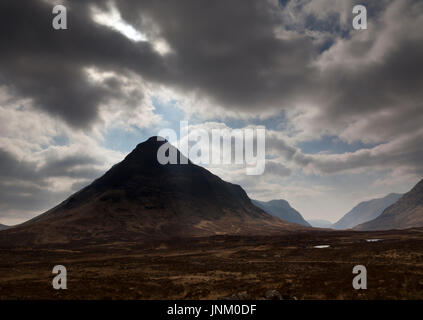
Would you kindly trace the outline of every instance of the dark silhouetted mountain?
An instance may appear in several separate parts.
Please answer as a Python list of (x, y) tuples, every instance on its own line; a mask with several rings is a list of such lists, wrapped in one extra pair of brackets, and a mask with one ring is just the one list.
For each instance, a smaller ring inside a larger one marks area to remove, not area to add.
[(371, 200), (359, 203), (359, 204), (346, 214), (337, 222), (332, 225), (331, 228), (340, 230), (353, 228), (354, 227), (365, 222), (372, 220), (379, 216), (385, 209), (393, 204), (399, 199), (403, 196), (400, 194), (391, 193), (385, 197)]
[(326, 220), (320, 219), (311, 219), (306, 221), (313, 227), (320, 228), (330, 228), (332, 224), (332, 222)]
[(1, 224), (0, 225), (0, 231), (3, 230), (7, 229), (8, 227), (8, 226)]
[(185, 164), (171, 164), (161, 165), (157, 160), (157, 150), (164, 145), (177, 153), (178, 159), (186, 159), (178, 150), (165, 141), (158, 141), (157, 137), (153, 137), (138, 145), (122, 162), (115, 165), (101, 177), (54, 208), (23, 224), (5, 231), (0, 236), (0, 243), (66, 243), (70, 241), (122, 241), (126, 240), (205, 236), (229, 234), (266, 234), (298, 229), (300, 226), (279, 220), (253, 205), (245, 192), (240, 186), (226, 182), (204, 168), (189, 162)]
[(359, 225), (354, 230), (380, 230), (403, 229), (418, 227), (423, 227), (423, 180), (421, 180), (414, 188), (403, 196), (396, 202), (392, 205), (384, 210), (382, 214), (375, 219)]
[(271, 215), (281, 219), (288, 222), (294, 223), (305, 226), (312, 227), (302, 216), (298, 211), (291, 207), (289, 203), (285, 200), (281, 199), (282, 200), (273, 200), (266, 202), (256, 200), (252, 200), (253, 204)]

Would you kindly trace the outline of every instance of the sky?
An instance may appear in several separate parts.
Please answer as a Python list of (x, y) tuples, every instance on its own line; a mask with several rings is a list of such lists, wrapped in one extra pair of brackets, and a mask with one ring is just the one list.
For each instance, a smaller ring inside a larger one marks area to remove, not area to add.
[[(241, 129), (257, 126), (266, 128), (266, 171), (261, 176), (247, 176), (243, 170), (229, 166), (209, 166), (211, 171), (226, 180), (241, 185), (252, 198), (260, 200), (285, 199), (307, 219), (325, 219), (335, 222), (359, 202), (387, 195), (392, 192), (405, 193), (423, 178), (423, 2), (419, 0), (342, 1), (336, 0), (194, 0), (122, 0), (110, 1), (88, 0), (1, 0), (0, 9), (0, 223), (11, 225), (23, 222), (49, 209), (99, 176), (129, 153), (136, 145), (165, 128), (178, 130), (180, 121), (188, 121), (192, 127), (210, 130), (214, 128)], [(365, 5), (368, 13), (368, 29), (354, 30), (352, 8), (357, 4)], [(67, 7), (67, 30), (54, 30), (52, 9), (57, 3)]]

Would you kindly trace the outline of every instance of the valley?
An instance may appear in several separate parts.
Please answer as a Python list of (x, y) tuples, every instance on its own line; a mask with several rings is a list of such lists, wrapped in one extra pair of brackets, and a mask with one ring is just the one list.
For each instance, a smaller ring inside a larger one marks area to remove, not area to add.
[[(299, 231), (277, 236), (221, 236), (153, 241), (131, 242), (112, 241), (107, 243), (82, 242), (62, 245), (0, 249), (0, 299), (218, 299), (227, 297), (245, 299), (263, 299), (269, 290), (277, 290), (284, 299), (423, 299), (423, 229), (412, 229), (400, 231), (363, 232), (343, 231)], [(58, 264), (66, 266), (68, 273), (68, 290), (53, 290), (51, 283), (53, 278), (52, 267)], [(368, 272), (368, 290), (354, 290), (351, 285), (353, 277), (352, 268), (357, 264), (365, 265)], [(318, 249), (313, 247), (322, 244), (329, 244), (329, 248)], [(384, 241), (367, 242), (367, 239), (380, 239)]]

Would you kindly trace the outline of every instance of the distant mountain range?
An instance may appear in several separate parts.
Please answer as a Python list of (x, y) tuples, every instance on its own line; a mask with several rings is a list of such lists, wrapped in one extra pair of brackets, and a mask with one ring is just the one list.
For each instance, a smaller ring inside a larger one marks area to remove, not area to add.
[(311, 219), (306, 221), (313, 227), (320, 228), (330, 228), (332, 226), (332, 222), (326, 220), (320, 219)]
[(1, 224), (0, 225), (0, 231), (3, 230), (7, 229), (8, 227), (8, 226)]
[(391, 193), (385, 197), (371, 200), (359, 203), (359, 204), (346, 214), (337, 222), (332, 225), (331, 228), (340, 230), (345, 229), (349, 229), (354, 227), (365, 222), (372, 220), (379, 216), (385, 209), (393, 204), (403, 196), (400, 194)]
[(397, 202), (385, 209), (381, 215), (374, 219), (365, 223), (361, 224), (354, 228), (356, 230), (379, 230), (402, 229), (417, 227), (423, 227), (423, 180), (421, 180), (413, 189), (400, 198)]
[(259, 208), (272, 215), (285, 221), (290, 222), (309, 227), (311, 226), (302, 216), (298, 211), (291, 207), (289, 203), (285, 200), (281, 199), (279, 200), (273, 200), (265, 202), (256, 200), (252, 200), (252, 203)]
[(172, 152), (176, 152), (178, 159), (184, 157), (180, 152), (166, 141), (158, 141), (157, 137), (153, 137), (138, 145), (122, 162), (115, 165), (104, 175), (54, 208), (25, 223), (0, 233), (0, 244), (8, 243), (12, 245), (29, 244), (67, 243), (72, 241), (87, 242), (97, 242), (131, 240), (145, 240), (178, 237), (192, 237), (218, 235), (263, 234), (279, 233), (305, 228), (299, 225), (287, 222), (272, 216), (253, 205), (246, 193), (240, 186), (226, 182), (207, 170), (188, 161), (188, 164), (159, 164), (157, 160), (157, 150), (164, 145)]

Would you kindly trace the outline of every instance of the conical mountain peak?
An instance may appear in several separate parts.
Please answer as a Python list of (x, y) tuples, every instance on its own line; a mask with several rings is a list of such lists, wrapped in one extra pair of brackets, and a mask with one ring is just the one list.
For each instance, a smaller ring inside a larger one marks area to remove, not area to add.
[(3, 240), (15, 244), (21, 244), (28, 240), (32, 243), (53, 243), (58, 241), (67, 242), (83, 239), (87, 241), (113, 241), (177, 237), (207, 236), (219, 234), (260, 234), (279, 233), (298, 229), (302, 227), (273, 217), (253, 205), (246, 193), (239, 185), (228, 183), (204, 168), (189, 162), (185, 164), (162, 164), (156, 159), (159, 148), (164, 145), (173, 152), (177, 152), (178, 158), (183, 155), (166, 140), (152, 137), (139, 145), (122, 161), (114, 166), (101, 177), (88, 186), (73, 195), (54, 208), (11, 231)]
[[(153, 136), (145, 141), (137, 145), (135, 149), (120, 163), (127, 164), (138, 161), (143, 167), (145, 169), (159, 168), (164, 165), (168, 164), (172, 165), (187, 164), (192, 164), (181, 152), (164, 138), (157, 136)], [(165, 161), (162, 163), (159, 162), (158, 158), (160, 154), (173, 159), (168, 163)], [(169, 153), (176, 155), (174, 158), (170, 157)], [(163, 147), (162, 150), (159, 148)]]

